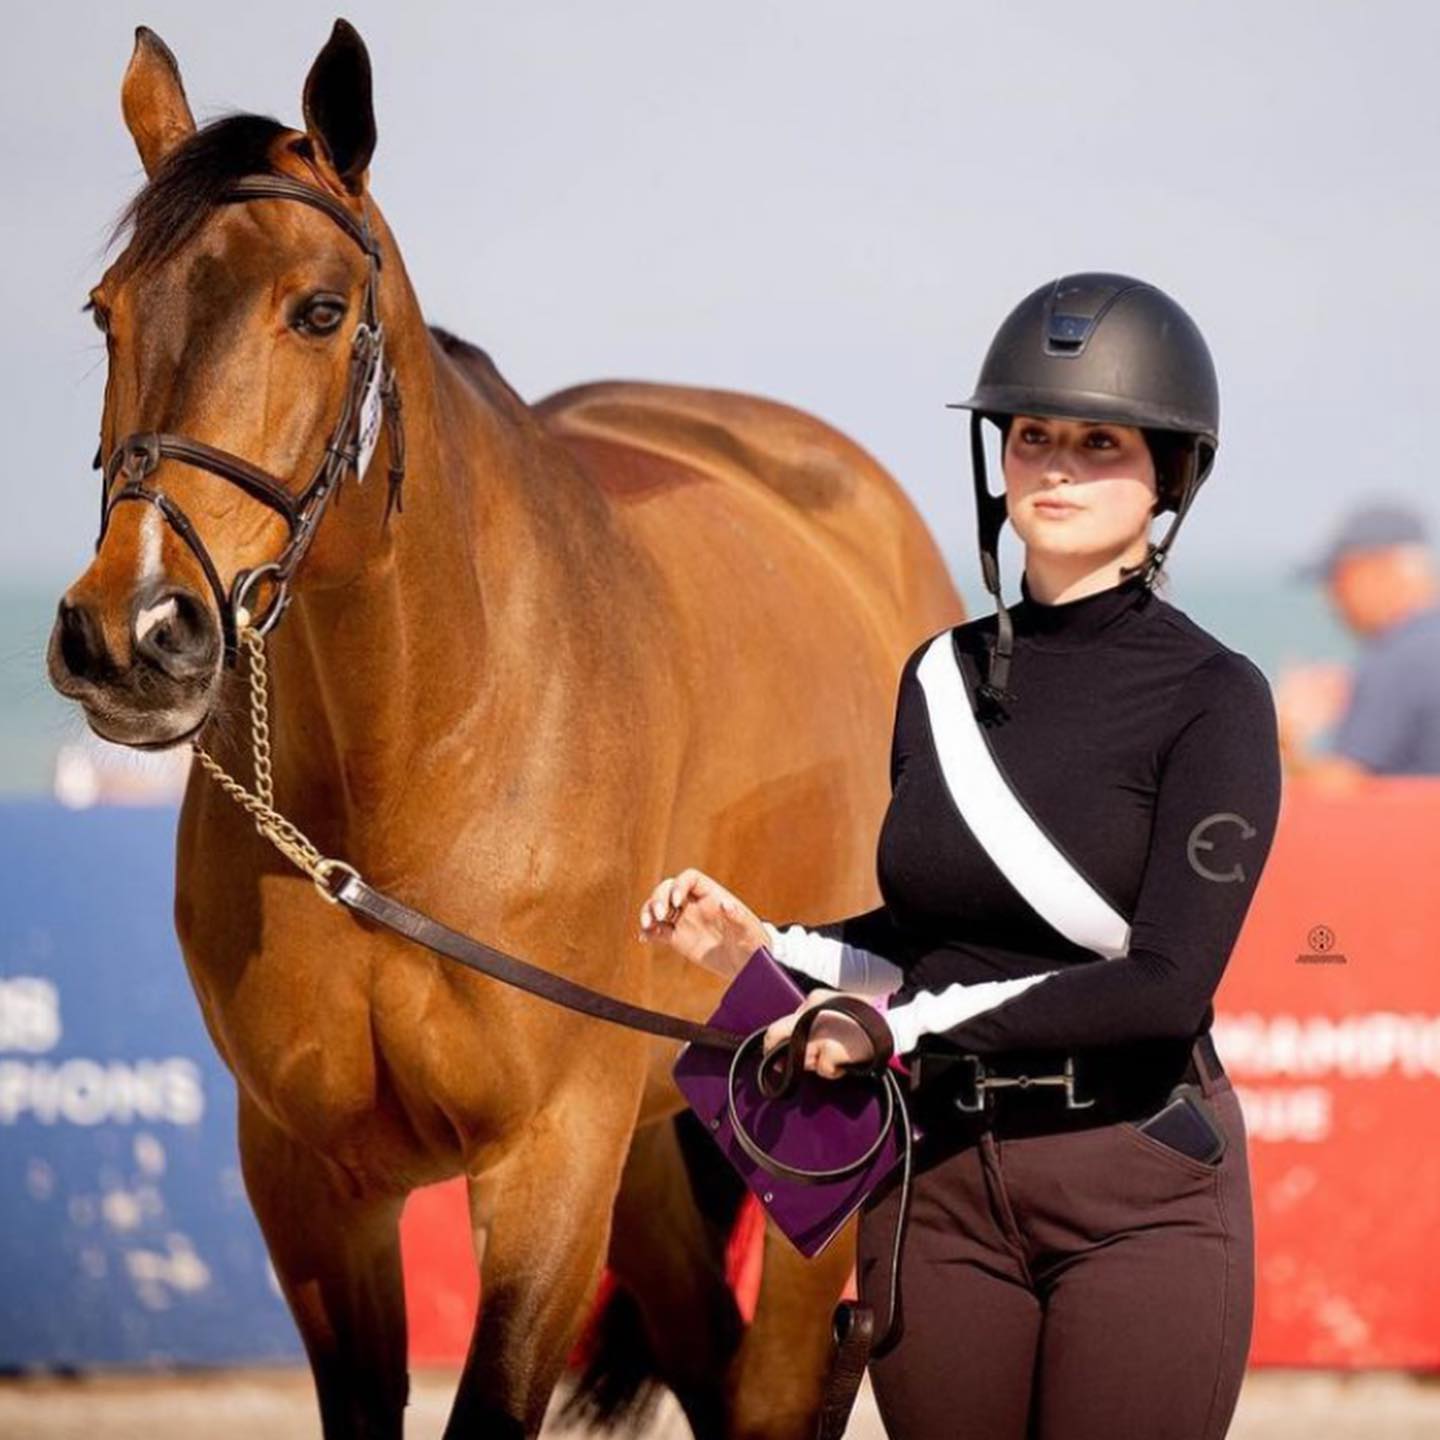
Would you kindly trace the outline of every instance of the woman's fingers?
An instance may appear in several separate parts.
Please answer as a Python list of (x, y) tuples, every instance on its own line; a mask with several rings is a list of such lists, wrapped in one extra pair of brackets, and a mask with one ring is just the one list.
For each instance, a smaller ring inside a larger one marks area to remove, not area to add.
[(669, 877), (665, 877), (655, 886), (641, 907), (642, 924), (649, 924), (662, 908), (661, 895), (667, 891), (670, 882)]
[[(807, 995), (793, 1012), (774, 1021), (767, 1030), (763, 1047), (767, 1052), (788, 1041), (801, 1015), (839, 993), (830, 989), (818, 988)], [(827, 1018), (823, 1016), (818, 1019), (810, 1042), (812, 1046), (827, 1038), (824, 1033)], [(810, 1052), (807, 1048), (807, 1061)]]
[[(688, 912), (701, 922), (702, 929), (697, 935), (708, 932), (711, 942), (718, 942), (724, 935), (747, 930), (746, 910), (733, 895), (701, 870), (690, 867), (673, 876), (667, 876), (656, 885), (640, 910), (640, 938), (645, 939), (658, 932), (678, 927)], [(666, 932), (666, 939), (673, 939), (673, 934)]]
[[(874, 1057), (874, 1048), (865, 1030), (852, 1017), (828, 1012), (817, 1018), (806, 1043), (803, 1068), (829, 1080), (843, 1078), (849, 1066), (871, 1062)], [(762, 1050), (768, 1055), (789, 1042), (801, 1013), (837, 993), (829, 990), (812, 992), (795, 1012), (777, 1019), (766, 1029)]]
[(767, 1029), (762, 1048), (767, 1054), (788, 1042), (796, 1024), (797, 1016), (792, 1014), (774, 1021)]
[(766, 938), (761, 924), (733, 894), (700, 869), (690, 867), (660, 880), (640, 908), (638, 938), (642, 942), (659, 941), (671, 946), (688, 959), (731, 977)]
[(668, 922), (671, 917), (670, 896), (675, 883), (673, 877), (666, 877), (660, 881), (642, 907), (640, 921), (642, 930), (647, 930), (656, 925)]
[(787, 1043), (794, 1028), (794, 1017), (786, 1017), (775, 1022), (767, 1029), (762, 1046), (764, 1052), (768, 1053), (773, 1051)]
[(820, 1017), (807, 1047), (806, 1066), (826, 1079), (837, 1079), (844, 1075), (850, 1066), (870, 1063), (874, 1058), (874, 1046), (863, 1028), (850, 1017), (831, 1013)]
[(655, 925), (671, 923), (689, 900), (704, 895), (704, 885), (708, 878), (696, 868), (690, 867), (673, 876), (667, 876), (659, 882), (641, 909), (640, 923), (643, 931)]
[(718, 907), (723, 921), (730, 929), (745, 928), (745, 918), (740, 902), (732, 895), (726, 894), (719, 901)]
[(672, 883), (670, 895), (670, 904), (672, 909), (677, 911), (682, 908), (692, 893), (699, 894), (700, 882), (706, 877), (697, 869), (691, 867), (684, 870), (677, 875)]

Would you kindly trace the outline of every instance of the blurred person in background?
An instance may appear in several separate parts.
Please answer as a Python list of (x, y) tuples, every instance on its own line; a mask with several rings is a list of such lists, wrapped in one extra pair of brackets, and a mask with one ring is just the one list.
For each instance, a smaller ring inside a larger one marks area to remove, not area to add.
[[(1440, 582), (1422, 518), (1404, 503), (1378, 502), (1361, 506), (1347, 516), (1324, 551), (1292, 572), (1296, 581), (1323, 581), (1331, 603), (1343, 623), (1363, 641), (1354, 669), (1332, 662), (1293, 667), (1281, 675), (1276, 691), (1282, 754), (1287, 771), (1339, 790), (1371, 776), (1440, 775)], [(1319, 733), (1334, 729), (1327, 748), (1316, 746)]]

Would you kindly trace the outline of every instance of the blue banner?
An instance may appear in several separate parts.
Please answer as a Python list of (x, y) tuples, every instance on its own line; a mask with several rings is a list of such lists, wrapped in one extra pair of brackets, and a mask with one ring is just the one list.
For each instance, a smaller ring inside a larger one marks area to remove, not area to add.
[(173, 931), (175, 811), (169, 807), (69, 810), (47, 801), (0, 804), (0, 1313), (0, 1369), (219, 1364), (301, 1359), (302, 1352), (244, 1193), (236, 1146), (234, 1084), (208, 1040)]

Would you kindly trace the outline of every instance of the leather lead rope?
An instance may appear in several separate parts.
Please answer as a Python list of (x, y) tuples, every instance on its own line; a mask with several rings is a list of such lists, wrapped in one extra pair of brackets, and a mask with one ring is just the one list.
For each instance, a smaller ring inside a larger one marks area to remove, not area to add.
[(696, 1022), (618, 999), (522, 960), (457, 931), (372, 886), (351, 871), (333, 889), (334, 898), (353, 911), (438, 954), (503, 983), (582, 1014), (664, 1038), (728, 1050), (737, 1050), (747, 1038), (742, 1034)]

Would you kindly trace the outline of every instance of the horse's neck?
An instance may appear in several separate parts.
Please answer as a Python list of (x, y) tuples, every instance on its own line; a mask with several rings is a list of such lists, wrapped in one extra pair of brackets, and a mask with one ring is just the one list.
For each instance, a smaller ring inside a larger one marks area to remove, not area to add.
[[(576, 482), (525, 412), (503, 414), (432, 349), (428, 365), (406, 367), (434, 380), (405, 392), (407, 451), (404, 510), (390, 518), (394, 545), (354, 583), (299, 598), (275, 634), (277, 789), (290, 788), (303, 815), (318, 816), (355, 862), (400, 863), (394, 823), (418, 804), (463, 805), (505, 771), (507, 751), (529, 739), (499, 717), (533, 714), (526, 692), (553, 684), (565, 629), (566, 579), (534, 513), (533, 487), (540, 482), (554, 487), (547, 504)], [(387, 456), (376, 454), (374, 472), (382, 473)]]

